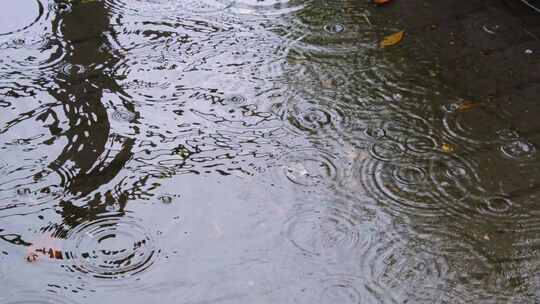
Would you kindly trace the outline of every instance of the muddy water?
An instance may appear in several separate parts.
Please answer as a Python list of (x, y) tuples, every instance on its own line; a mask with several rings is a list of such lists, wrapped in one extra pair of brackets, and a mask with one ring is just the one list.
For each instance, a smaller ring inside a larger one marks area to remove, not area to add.
[(377, 42), (404, 27), (367, 1), (143, 0), (82, 0), (78, 1), (6, 0), (0, 12), (0, 239), (0, 303), (153, 303), (242, 303), (531, 303), (537, 298), (540, 241), (537, 199), (539, 160), (534, 136), (519, 130), (503, 109), (465, 98), (438, 79), (438, 62), (416, 37), (408, 37), (398, 46), (380, 50)]

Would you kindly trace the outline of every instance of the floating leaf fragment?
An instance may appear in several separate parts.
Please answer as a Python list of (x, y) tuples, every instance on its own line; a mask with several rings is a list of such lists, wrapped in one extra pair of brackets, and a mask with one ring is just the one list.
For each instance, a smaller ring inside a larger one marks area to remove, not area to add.
[(480, 105), (480, 103), (469, 101), (464, 101), (463, 103), (458, 106), (457, 110), (463, 112), (463, 111), (467, 111), (471, 109)]
[(385, 37), (380, 43), (380, 48), (384, 48), (395, 45), (401, 42), (403, 38), (405, 33), (404, 31), (400, 31), (400, 32), (395, 33)]
[(38, 261), (40, 255), (44, 256), (48, 256), (51, 260), (63, 260), (65, 259), (63, 254), (61, 250), (54, 248), (39, 248), (41, 249), (36, 249), (33, 251), (28, 252), (25, 257), (26, 261), (30, 263), (33, 263)]
[(38, 262), (36, 261), (39, 259), (39, 255), (38, 254), (34, 252), (32, 252), (28, 253), (25, 257), (26, 261), (30, 263)]
[(33, 244), (28, 247), (26, 251), (25, 260), (30, 263), (34, 263), (38, 261), (41, 256), (48, 256), (52, 260), (61, 260), (65, 259), (64, 255), (61, 249), (61, 241), (52, 237), (48, 236), (42, 236), (33, 242)]
[(446, 153), (450, 153), (454, 151), (455, 149), (456, 148), (452, 145), (448, 143), (443, 143), (441, 147), (442, 151)]
[(378, 5), (381, 5), (386, 4), (392, 1), (390, 0), (374, 0), (374, 3)]

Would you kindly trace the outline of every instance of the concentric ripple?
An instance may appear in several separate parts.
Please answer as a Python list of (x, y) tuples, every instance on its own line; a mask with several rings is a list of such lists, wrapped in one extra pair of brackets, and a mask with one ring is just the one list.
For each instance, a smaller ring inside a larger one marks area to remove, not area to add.
[(436, 138), (432, 136), (428, 135), (415, 134), (411, 134), (405, 138), (405, 143), (404, 145), (407, 153), (419, 157), (429, 157), (429, 155), (435, 152), (439, 147)]
[(130, 111), (123, 109), (116, 109), (111, 115), (111, 117), (113, 120), (120, 121), (130, 122), (136, 119), (137, 117), (138, 116), (134, 113)]
[[(296, 54), (294, 51), (289, 53), (290, 68), (284, 70), (287, 81), (292, 82), (305, 93), (304, 99), (308, 102), (315, 103), (319, 100), (325, 100), (331, 103), (342, 99), (347, 106), (351, 106), (350, 100), (359, 97), (352, 94), (358, 87), (356, 80), (355, 73), (360, 69), (366, 68), (358, 57), (328, 56), (324, 54), (316, 55)], [(294, 48), (294, 44), (290, 47)]]
[(298, 206), (292, 210), (292, 214), (286, 222), (284, 233), (288, 240), (302, 253), (312, 257), (330, 258), (342, 254), (348, 254), (357, 247), (364, 248), (369, 240), (368, 235), (368, 231), (362, 231), (362, 216), (354, 210), (338, 204), (328, 205), (321, 206)]
[(494, 144), (500, 141), (500, 136), (501, 132), (510, 128), (510, 126), (487, 107), (482, 105), (470, 102), (462, 102), (457, 105), (446, 112), (443, 121), (444, 126), (449, 135), (453, 138), (469, 144), (478, 145)]
[(193, 106), (190, 110), (191, 113), (201, 119), (226, 128), (242, 130), (258, 130), (278, 128), (282, 126), (283, 123), (277, 113), (279, 110), (279, 105), (276, 101), (276, 97), (272, 96), (272, 92), (266, 92), (257, 96), (250, 97), (242, 95), (231, 94), (232, 95), (200, 90), (188, 96), (189, 100)]
[(340, 184), (345, 177), (345, 160), (339, 157), (324, 151), (316, 149), (303, 149), (301, 150), (292, 151), (281, 158), (277, 166), (279, 170), (278, 174), (280, 179), (286, 178), (289, 182), (297, 185), (306, 187), (325, 186), (331, 186)]
[(339, 303), (346, 304), (373, 303), (382, 303), (381, 296), (377, 294), (374, 288), (359, 278), (349, 275), (333, 275), (324, 279), (318, 299), (315, 299), (314, 303), (329, 304)]
[(4, 59), (5, 68), (19, 73), (21, 71), (50, 71), (61, 65), (63, 58), (67, 55), (68, 51), (64, 43), (58, 40), (48, 33), (33, 34), (29, 33), (19, 38), (0, 44), (0, 52), (6, 52)]
[[(438, 98), (439, 92), (433, 90), (440, 87), (434, 77), (426, 77), (433, 65), (432, 61), (427, 62), (410, 54), (407, 54), (407, 60), (393, 60), (394, 56), (384, 57), (380, 56), (380, 53), (374, 51), (367, 54), (366, 58), (361, 60), (362, 65), (354, 72), (356, 83), (360, 83), (356, 90), (357, 94), (363, 97), (368, 96), (369, 100), (378, 102), (378, 108), (390, 108), (406, 110), (410, 113), (418, 114), (426, 106), (425, 99)], [(394, 32), (397, 30), (393, 29), (388, 32)]]
[(430, 180), (428, 162), (419, 160), (411, 163), (392, 163), (370, 158), (363, 161), (356, 173), (357, 177), (369, 195), (384, 205), (388, 207), (390, 212), (397, 214), (421, 214), (425, 216), (434, 216), (441, 215), (441, 211), (442, 207), (437, 199), (438, 195), (434, 193)]
[(346, 29), (345, 25), (344, 25), (340, 23), (329, 23), (325, 25), (324, 25), (323, 29), (329, 33), (333, 33), (335, 34), (340, 33), (345, 31)]
[(372, 157), (378, 160), (388, 162), (397, 161), (403, 158), (405, 154), (405, 149), (403, 145), (397, 142), (393, 141), (386, 140), (384, 141), (379, 141), (372, 143), (369, 148), (369, 152)]
[(496, 217), (508, 218), (513, 213), (512, 210), (515, 204), (508, 196), (502, 195), (494, 195), (483, 199), (483, 207), (480, 212), (484, 215), (488, 215), (492, 217), (498, 218)]
[(182, 15), (186, 13), (191, 14), (209, 14), (223, 11), (230, 7), (234, 2), (234, 0), (203, 0), (199, 1), (189, 0), (152, 0), (148, 1), (140, 0), (135, 1), (115, 0), (107, 0), (106, 3), (107, 7), (112, 10), (121, 15), (132, 15), (148, 17), (153, 17), (157, 19), (164, 18), (177, 18), (179, 14)]
[(230, 10), (230, 11), (236, 14), (255, 16), (271, 16), (289, 14), (305, 9), (314, 1), (310, 0), (235, 0)]
[(237, 94), (233, 94), (225, 96), (225, 100), (230, 103), (240, 105), (246, 103), (247, 99), (245, 96)]
[(157, 257), (159, 251), (153, 239), (144, 228), (140, 225), (139, 221), (132, 218), (110, 217), (104, 217), (81, 225), (69, 232), (67, 240), (67, 256), (73, 263), (67, 266), (70, 271), (86, 274), (95, 278), (113, 280), (132, 278), (151, 267)]
[(7, 35), (27, 29), (38, 21), (44, 13), (44, 8), (40, 1), (36, 0), (8, 0), (2, 2), (2, 10), (0, 10), (0, 36)]
[(348, 121), (346, 115), (338, 109), (326, 103), (311, 103), (300, 100), (298, 103), (296, 100), (292, 100), (286, 115), (287, 120), (293, 128), (301, 132), (323, 136), (323, 133), (328, 136), (328, 132), (339, 133), (346, 127)]
[(366, 266), (375, 285), (390, 293), (392, 298), (397, 299), (406, 299), (411, 301), (411, 303), (446, 303), (443, 301), (440, 302), (436, 300), (440, 295), (441, 291), (447, 290), (445, 279), (449, 276), (450, 266), (447, 260), (443, 257), (436, 256), (426, 253), (416, 251), (400, 247), (405, 244), (382, 243), (378, 246), (374, 246), (368, 259), (366, 259), (367, 264)]
[(429, 170), (432, 186), (444, 197), (448, 200), (448, 203), (455, 203), (469, 197), (483, 193), (485, 191), (481, 187), (482, 184), (480, 178), (476, 173), (475, 164), (462, 157), (455, 155), (439, 155), (430, 161)]
[(70, 78), (75, 78), (79, 79), (84, 77), (85, 76), (87, 72), (87, 68), (85, 66), (78, 64), (77, 64), (66, 63), (62, 65), (60, 69), (61, 73)]
[(518, 139), (503, 144), (500, 149), (504, 156), (512, 160), (529, 160), (534, 158), (537, 154), (537, 150), (534, 144), (523, 140)]
[(344, 8), (336, 2), (329, 1), (323, 4), (313, 5), (307, 7), (298, 13), (288, 26), (288, 33), (293, 37), (298, 37), (298, 42), (294, 47), (294, 51), (303, 54), (313, 54), (317, 53), (326, 54), (349, 53), (372, 48), (376, 44), (378, 28), (373, 27), (369, 20), (367, 11), (357, 7), (350, 7), (345, 15), (343, 12)]
[(177, 194), (162, 194), (157, 197), (157, 198), (162, 204), (166, 204), (167, 205), (173, 203), (177, 198), (178, 200), (179, 195)]

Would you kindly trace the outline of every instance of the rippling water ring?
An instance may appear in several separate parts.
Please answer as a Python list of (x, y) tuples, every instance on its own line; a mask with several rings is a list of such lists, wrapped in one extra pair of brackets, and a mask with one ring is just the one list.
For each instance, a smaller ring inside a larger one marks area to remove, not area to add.
[(32, 0), (3, 1), (2, 10), (0, 10), (0, 36), (7, 35), (22, 31), (37, 23), (44, 13), (44, 8), (41, 2)]
[(137, 220), (132, 218), (112, 217), (106, 217), (82, 224), (69, 232), (66, 243), (66, 250), (67, 258), (72, 261), (67, 267), (72, 271), (86, 274), (97, 279), (124, 279), (135, 276), (149, 268), (157, 257), (158, 249), (153, 239)]

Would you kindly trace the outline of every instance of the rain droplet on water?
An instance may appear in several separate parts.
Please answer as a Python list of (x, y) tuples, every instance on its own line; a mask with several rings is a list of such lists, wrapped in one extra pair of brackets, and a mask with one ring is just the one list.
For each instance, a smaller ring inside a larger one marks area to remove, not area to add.
[(334, 33), (332, 34), (340, 33), (345, 31), (345, 27), (343, 24), (339, 23), (331, 23), (324, 26), (324, 30), (329, 33)]
[(531, 143), (526, 141), (520, 140), (515, 140), (501, 146), (501, 152), (507, 157), (511, 159), (520, 160), (524, 160), (533, 158), (536, 154), (536, 147)]
[(69, 258), (67, 268), (71, 271), (98, 279), (127, 279), (137, 276), (152, 266), (156, 260), (159, 251), (154, 240), (138, 220), (133, 218), (112, 216), (102, 218), (82, 224), (69, 231), (66, 243), (66, 254)]

